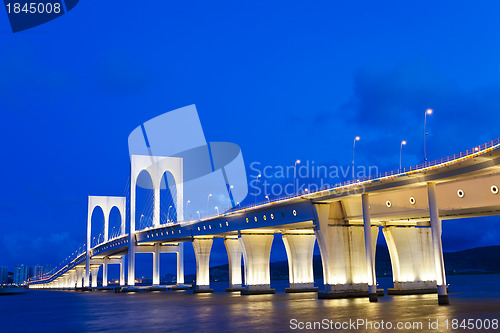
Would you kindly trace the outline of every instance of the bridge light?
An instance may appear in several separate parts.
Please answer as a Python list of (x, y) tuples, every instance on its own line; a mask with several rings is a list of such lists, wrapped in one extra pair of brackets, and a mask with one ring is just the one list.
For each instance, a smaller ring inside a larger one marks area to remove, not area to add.
[(429, 109), (426, 110), (426, 114), (430, 114), (429, 115), (433, 113), (433, 110), (429, 108)]
[(463, 198), (465, 194), (463, 190), (461, 189), (460, 188), (457, 192), (458, 197)]
[(499, 193), (499, 189), (498, 186), (494, 185), (492, 186), (491, 187), (491, 191), (493, 194), (497, 194)]

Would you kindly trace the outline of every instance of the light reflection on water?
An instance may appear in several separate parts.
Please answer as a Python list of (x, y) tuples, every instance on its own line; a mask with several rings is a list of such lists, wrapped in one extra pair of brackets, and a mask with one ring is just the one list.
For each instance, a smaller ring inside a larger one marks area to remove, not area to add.
[[(239, 332), (258, 331), (273, 332), (290, 331), (290, 319), (296, 319), (302, 322), (320, 321), (326, 319), (340, 322), (361, 319), (373, 322), (387, 321), (422, 322), (425, 331), (435, 331), (427, 329), (429, 321), (440, 320), (439, 332), (443, 332), (445, 319), (500, 318), (500, 275), (449, 276), (451, 306), (437, 306), (437, 295), (384, 296), (376, 303), (370, 303), (367, 298), (328, 300), (318, 300), (316, 293), (284, 294), (287, 281), (274, 281), (273, 286), (278, 290), (276, 295), (241, 296), (237, 293), (224, 293), (225, 283), (214, 284), (215, 294), (193, 294), (187, 291), (167, 292), (133, 293), (50, 291), (31, 291), (25, 295), (0, 297), (1, 331), (12, 332), (46, 331), (67, 332), (135, 332), (139, 331), (158, 332), (172, 331), (193, 332)], [(361, 329), (354, 332), (371, 331)], [(348, 333), (354, 330), (341, 330)], [(405, 330), (411, 332), (418, 330)]]

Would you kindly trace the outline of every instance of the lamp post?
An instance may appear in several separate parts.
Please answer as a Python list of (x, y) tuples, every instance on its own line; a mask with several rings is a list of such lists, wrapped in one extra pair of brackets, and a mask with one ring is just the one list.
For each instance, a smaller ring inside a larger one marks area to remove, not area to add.
[(198, 217), (199, 215), (199, 220), (201, 220), (201, 216), (199, 211), (197, 211)]
[[(258, 187), (259, 178), (261, 177), (261, 175), (260, 173), (257, 177), (256, 182)], [(254, 197), (255, 201), (255, 206), (256, 204), (256, 202), (257, 194), (256, 192)]]
[(208, 215), (208, 210), (209, 200), (212, 195), (213, 194), (209, 194), (207, 200), (207, 204), (206, 211)]
[(296, 174), (297, 164), (300, 164), (301, 161), (300, 160), (296, 160), (294, 166), (294, 195), (296, 195)]
[(235, 187), (232, 185), (230, 185), (229, 190), (229, 205), (228, 210), (232, 209), (233, 208), (234, 200), (234, 196), (232, 196), (232, 189)]
[(213, 208), (217, 210), (217, 215), (221, 214), (220, 213), (218, 207), (219, 206), (216, 206)]
[(427, 115), (431, 115), (433, 112), (433, 110), (432, 109), (428, 109), (425, 111), (424, 118), (424, 128), (423, 137), (424, 155), (424, 164), (425, 166), (427, 161), (426, 150), (426, 137), (428, 134), (426, 131), (426, 121)]
[(402, 149), (404, 145), (406, 145), (407, 142), (404, 140), (401, 141), (400, 152), (400, 154), (399, 169), (401, 173), (402, 165)]
[(186, 203), (186, 205), (185, 210), (187, 216), (188, 214), (188, 206), (190, 202), (190, 201), (189, 199)]
[(270, 201), (269, 197), (267, 194), (265, 197), (268, 201), (269, 204)]
[(170, 205), (168, 210), (167, 213), (167, 223), (170, 222), (169, 215), (170, 210), (172, 206), (173, 205)]
[(355, 178), (355, 147), (356, 141), (359, 141), (360, 139), (360, 137), (358, 136), (356, 136), (353, 141), (353, 150), (352, 167), (352, 175), (353, 181)]

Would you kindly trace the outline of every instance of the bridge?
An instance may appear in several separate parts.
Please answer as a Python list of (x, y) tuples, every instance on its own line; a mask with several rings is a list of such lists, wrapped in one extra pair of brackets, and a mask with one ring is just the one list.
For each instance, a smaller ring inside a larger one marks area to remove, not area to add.
[[(406, 294), (437, 293), (439, 304), (449, 304), (441, 240), (441, 220), (500, 215), (500, 138), (443, 159), (370, 177), (357, 179), (309, 193), (305, 192), (228, 211), (211, 217), (184, 221), (183, 208), (186, 204), (182, 196), (183, 160), (174, 157), (131, 155), (131, 193), (128, 208), (126, 197), (89, 196), (86, 249), (71, 258), (49, 276), (30, 283), (30, 288), (72, 289), (97, 287), (97, 275), (102, 265), (103, 287), (108, 285), (108, 264), (120, 264), (120, 285), (124, 291), (139, 290), (135, 285), (135, 253), (153, 253), (153, 283), (150, 289), (160, 291), (160, 253), (175, 253), (177, 257), (177, 284), (172, 288), (185, 288), (184, 276), (183, 249), (187, 242), (192, 244), (196, 258), (196, 284), (193, 292), (210, 292), (209, 259), (214, 238), (223, 238), (228, 256), (230, 280), (227, 291), (238, 291), (243, 295), (252, 294), (275, 293), (270, 287), (270, 253), (274, 234), (281, 234), (285, 246), (289, 268), (289, 292), (315, 291), (322, 298), (368, 297), (370, 301), (376, 301), (381, 292), (377, 287), (375, 271), (375, 251), (380, 229), (388, 246), (392, 266), (394, 287), (388, 290), (388, 294)], [(153, 226), (138, 230), (135, 222), (137, 176), (143, 171), (149, 172), (154, 185)], [(165, 171), (171, 172), (177, 182), (177, 222), (160, 224), (159, 203), (160, 178)], [(105, 217), (103, 242), (91, 247), (91, 217), (95, 207), (101, 207)], [(314, 288), (313, 263), (314, 242), (318, 242), (322, 260), (324, 288)], [(114, 206), (119, 210), (121, 218), (120, 235), (109, 237), (109, 213)], [(128, 226), (129, 233), (125, 233), (127, 208), (131, 211)], [(125, 277), (125, 259), (128, 255), (127, 279)], [(240, 273), (243, 256), (244, 276)]]

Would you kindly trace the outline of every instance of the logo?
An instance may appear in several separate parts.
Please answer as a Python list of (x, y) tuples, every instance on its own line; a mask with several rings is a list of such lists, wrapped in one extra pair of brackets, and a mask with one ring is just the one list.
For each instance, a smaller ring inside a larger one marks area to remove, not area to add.
[[(138, 187), (154, 190), (168, 189), (175, 198), (171, 208), (177, 210), (177, 221), (191, 221), (205, 218), (221, 214), (236, 207), (244, 200), (248, 193), (248, 187), (245, 167), (241, 151), (237, 144), (226, 142), (207, 142), (201, 124), (195, 105), (190, 105), (158, 116), (144, 123), (132, 131), (128, 139), (128, 145), (132, 168), (132, 176)], [(167, 219), (171, 216), (168, 211)], [(180, 217), (181, 211), (184, 216)]]

